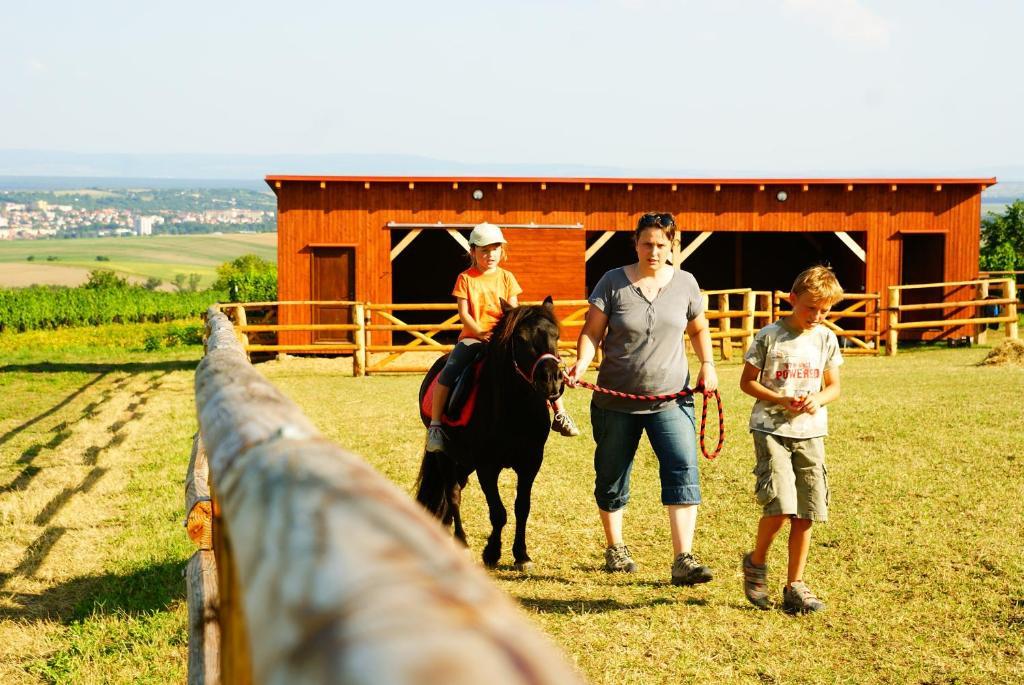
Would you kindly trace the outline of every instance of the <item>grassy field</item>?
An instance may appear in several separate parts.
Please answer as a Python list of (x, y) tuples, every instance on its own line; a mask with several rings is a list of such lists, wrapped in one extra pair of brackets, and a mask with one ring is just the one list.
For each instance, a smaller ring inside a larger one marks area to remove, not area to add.
[(187, 632), (181, 570), (193, 547), (183, 533), (182, 481), (195, 422), (191, 385), (200, 347), (142, 352), (146, 338), (168, 328), (164, 323), (0, 335), (0, 496), (0, 683), (161, 683), (184, 682)]
[[(225, 234), (220, 235), (158, 236), (140, 236), (66, 240), (0, 241), (0, 273), (0, 287), (40, 284), (77, 285), (85, 281), (89, 270), (99, 267), (112, 269), (123, 275), (142, 281), (154, 276), (170, 283), (177, 274), (199, 273), (202, 277), (200, 287), (208, 287), (214, 280), (216, 266), (250, 252), (276, 263), (276, 234)], [(80, 280), (75, 280), (68, 267), (82, 268)], [(97, 256), (109, 257), (109, 261), (97, 261)], [(8, 269), (7, 264), (18, 265), (17, 269)], [(56, 261), (47, 261), (47, 257), (56, 257)], [(35, 256), (32, 262), (27, 261), (28, 256)]]
[[(831, 412), (832, 437), (828, 440), (833, 520), (816, 528), (806, 579), (830, 606), (824, 615), (799, 618), (752, 609), (743, 599), (738, 561), (751, 541), (758, 514), (752, 495), (752, 453), (745, 425), (750, 403), (737, 389), (739, 364), (721, 364), (729, 437), (718, 460), (702, 463), (703, 498), (696, 550), (717, 574), (712, 584), (689, 589), (670, 586), (668, 527), (657, 499), (657, 463), (645, 442), (638, 457), (625, 528), (640, 571), (631, 577), (601, 573), (602, 537), (592, 502), (592, 440), (552, 437), (536, 488), (529, 538), (536, 571), (526, 578), (510, 571), (508, 555), (493, 576), (594, 683), (675, 683), (683, 681), (755, 683), (1012, 683), (1024, 679), (1024, 573), (1020, 539), (1024, 518), (1018, 502), (1024, 489), (1024, 367), (978, 367), (986, 349), (910, 349), (893, 359), (850, 358), (843, 369), (844, 396)], [(150, 325), (0, 336), (0, 526), (0, 682), (179, 682), (184, 678), (186, 637), (181, 570), (192, 549), (183, 531), (182, 483), (194, 421), (191, 382), (197, 349), (139, 352)], [(362, 455), (403, 488), (412, 487), (424, 436), (414, 406), (417, 376), (352, 379), (346, 361), (294, 359), (258, 367), (300, 405), (326, 435)], [(474, 482), (465, 494), (465, 519), (475, 555), (487, 532), (485, 505)], [(567, 393), (569, 408), (589, 431), (588, 393), (578, 389)], [(770, 560), (772, 585), (783, 585), (784, 550), (778, 544)], [(501, 484), (510, 503), (512, 478), (507, 473)]]

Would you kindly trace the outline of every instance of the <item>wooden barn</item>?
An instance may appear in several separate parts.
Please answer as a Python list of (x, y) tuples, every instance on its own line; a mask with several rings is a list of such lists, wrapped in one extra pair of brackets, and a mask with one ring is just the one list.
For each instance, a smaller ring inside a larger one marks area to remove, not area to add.
[[(829, 263), (848, 292), (881, 292), (884, 306), (887, 285), (959, 281), (977, 278), (981, 191), (997, 182), (995, 178), (811, 179), (671, 179), (297, 176), (269, 175), (265, 180), (278, 196), (278, 243), (279, 301), (353, 300), (382, 303), (448, 302), (456, 274), (466, 267), (466, 238), (472, 226), (485, 220), (502, 226), (509, 243), (508, 267), (524, 286), (524, 299), (583, 299), (605, 270), (634, 260), (630, 236), (639, 215), (647, 211), (674, 212), (682, 233), (677, 260), (706, 290), (745, 287), (764, 290), (787, 289), (796, 274), (810, 264)], [(280, 323), (342, 323), (349, 310), (313, 305), (281, 307)], [(282, 332), (282, 341), (297, 344), (328, 342), (331, 332)]]

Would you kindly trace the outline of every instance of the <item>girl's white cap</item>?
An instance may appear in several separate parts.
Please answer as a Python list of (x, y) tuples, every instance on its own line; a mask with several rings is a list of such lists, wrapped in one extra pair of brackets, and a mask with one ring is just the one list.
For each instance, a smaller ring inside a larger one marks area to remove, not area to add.
[(484, 246), (499, 243), (506, 243), (500, 228), (496, 225), (487, 222), (476, 225), (473, 229), (469, 238), (469, 244), (473, 246)]

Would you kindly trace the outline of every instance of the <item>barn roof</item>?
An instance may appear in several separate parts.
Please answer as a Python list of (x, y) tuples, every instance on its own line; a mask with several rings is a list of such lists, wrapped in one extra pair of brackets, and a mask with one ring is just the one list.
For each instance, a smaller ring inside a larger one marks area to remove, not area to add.
[(264, 179), (272, 188), (278, 182), (390, 182), (500, 183), (528, 183), (618, 185), (622, 184), (645, 185), (729, 185), (733, 186), (788, 185), (976, 185), (983, 189), (996, 184), (997, 178), (965, 178), (949, 177), (927, 178), (701, 178), (647, 178), (525, 177), (491, 176), (385, 176), (358, 175), (340, 176), (316, 175), (283, 175), (269, 174)]

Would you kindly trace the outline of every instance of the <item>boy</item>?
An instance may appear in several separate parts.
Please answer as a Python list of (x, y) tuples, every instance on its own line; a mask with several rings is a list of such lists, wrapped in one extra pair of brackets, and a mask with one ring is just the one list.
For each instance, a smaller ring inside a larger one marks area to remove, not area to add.
[(836, 335), (823, 324), (833, 305), (841, 299), (843, 291), (833, 273), (826, 267), (816, 266), (803, 271), (794, 282), (788, 299), (793, 309), (789, 315), (759, 331), (746, 355), (739, 388), (756, 399), (749, 423), (755, 450), (756, 498), (763, 507), (754, 549), (743, 558), (744, 589), (747, 599), (761, 610), (769, 607), (767, 587), (767, 554), (773, 540), (789, 520), (788, 577), (783, 593), (783, 610), (789, 613), (821, 612), (825, 606), (802, 580), (809, 549), (813, 521), (827, 521), (828, 489), (823, 437), (827, 434), (827, 404), (840, 397), (840, 367), (842, 360)]

